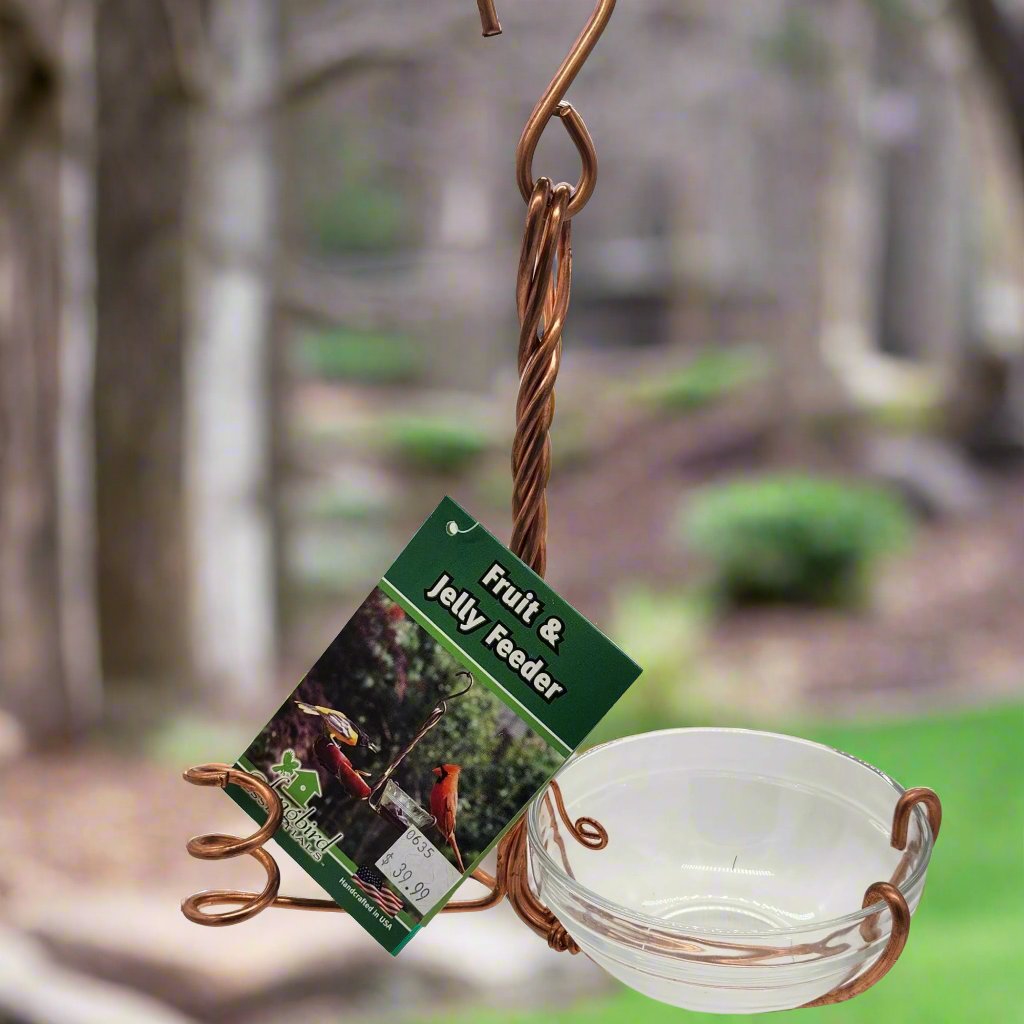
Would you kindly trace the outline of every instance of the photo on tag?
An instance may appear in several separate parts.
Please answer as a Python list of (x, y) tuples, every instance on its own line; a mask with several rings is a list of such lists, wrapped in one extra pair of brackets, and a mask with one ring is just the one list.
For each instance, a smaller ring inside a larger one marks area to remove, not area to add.
[[(236, 763), (267, 781), (282, 800), (285, 817), (275, 839), (327, 892), (393, 954), (440, 909), (640, 671), (638, 667), (451, 500), (446, 498)], [(227, 792), (258, 821), (266, 819), (265, 809), (249, 794), (232, 785)]]

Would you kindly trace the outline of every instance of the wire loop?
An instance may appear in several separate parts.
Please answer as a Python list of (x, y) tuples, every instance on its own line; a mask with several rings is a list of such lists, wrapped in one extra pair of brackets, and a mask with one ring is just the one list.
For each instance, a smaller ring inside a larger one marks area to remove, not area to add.
[(861, 906), (865, 909), (877, 902), (884, 901), (888, 906), (891, 917), (891, 929), (889, 939), (883, 951), (871, 966), (859, 976), (819, 998), (805, 1004), (802, 1008), (813, 1008), (845, 1002), (861, 994), (879, 982), (893, 967), (905, 948), (910, 929), (911, 913), (904, 897), (897, 887), (887, 882), (878, 882), (868, 887)]
[(911, 813), (917, 804), (923, 804), (926, 810), (933, 841), (937, 840), (942, 822), (942, 811), (940, 799), (935, 792), (925, 787), (917, 787), (906, 790), (898, 801), (893, 820), (891, 844), (894, 849), (905, 850), (907, 846)]
[[(581, 162), (581, 173), (576, 185), (569, 187), (569, 200), (565, 215), (568, 220), (580, 212), (592, 196), (597, 180), (597, 156), (593, 141), (582, 117), (569, 103), (564, 102), (565, 95), (601, 37), (614, 11), (616, 0), (599, 0), (591, 16), (530, 115), (518, 144), (516, 156), (516, 178), (523, 199), (529, 203), (539, 182), (533, 179), (533, 160), (541, 138), (552, 118), (559, 118), (578, 152)], [(477, 0), (484, 36), (498, 35), (501, 30), (493, 0)]]

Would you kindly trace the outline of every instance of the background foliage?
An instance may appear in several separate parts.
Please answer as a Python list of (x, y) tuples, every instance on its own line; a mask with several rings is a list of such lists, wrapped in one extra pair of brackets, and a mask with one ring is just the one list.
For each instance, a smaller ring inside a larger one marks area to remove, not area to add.
[(692, 498), (685, 525), (691, 543), (714, 566), (716, 585), (728, 600), (739, 602), (775, 601), (818, 604), (850, 602), (863, 595), (867, 571), (878, 556), (901, 546), (911, 530), (910, 518), (896, 497), (878, 488), (806, 476), (789, 474), (741, 481), (708, 489)]

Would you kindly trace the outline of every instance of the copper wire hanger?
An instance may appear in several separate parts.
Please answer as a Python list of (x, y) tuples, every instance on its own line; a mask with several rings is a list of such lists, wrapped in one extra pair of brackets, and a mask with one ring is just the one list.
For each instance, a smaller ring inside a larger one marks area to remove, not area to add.
[[(522, 325), (519, 353), (520, 388), (512, 462), (514, 482), (512, 551), (543, 577), (546, 563), (547, 506), (545, 494), (550, 468), (549, 430), (554, 412), (554, 385), (559, 367), (562, 329), (568, 304), (571, 275), (571, 218), (585, 206), (596, 186), (597, 158), (591, 136), (580, 114), (563, 99), (611, 19), (617, 0), (600, 0), (529, 117), (517, 147), (515, 178), (528, 208), (516, 295)], [(200, 925), (223, 926), (245, 921), (269, 907), (345, 913), (334, 900), (279, 896), (280, 874), (275, 860), (264, 848), (283, 821), (281, 797), (263, 779), (233, 766), (212, 763), (190, 769), (184, 779), (198, 786), (240, 786), (268, 807), (267, 821), (247, 839), (218, 834), (194, 837), (186, 848), (194, 858), (217, 861), (249, 854), (263, 866), (268, 879), (261, 893), (213, 889), (188, 897), (181, 905), (186, 918)], [(862, 993), (884, 978), (901, 954), (910, 930), (910, 910), (898, 886), (909, 868), (909, 816), (920, 803), (926, 810), (933, 836), (938, 836), (942, 805), (931, 789), (906, 790), (895, 807), (891, 831), (892, 847), (907, 851), (889, 882), (876, 882), (865, 892), (862, 907), (878, 906), (878, 912), (862, 922), (864, 941), (876, 939), (879, 917), (884, 908), (891, 914), (889, 939), (872, 966), (806, 1007), (841, 1003)], [(443, 914), (489, 910), (507, 897), (519, 918), (556, 950), (575, 954), (581, 950), (561, 923), (539, 899), (529, 883), (525, 812), (498, 844), (495, 876), (478, 867), (471, 876), (489, 890), (479, 898), (448, 903)], [(541, 137), (552, 117), (561, 119), (583, 164), (576, 186), (533, 178), (532, 162)], [(561, 824), (582, 847), (598, 852), (609, 843), (608, 833), (596, 819), (570, 817), (558, 784), (554, 778), (537, 798), (543, 800), (555, 830)], [(494, 0), (477, 0), (484, 37), (501, 33)], [(465, 689), (440, 698), (434, 712), (469, 690), (473, 681)], [(766, 957), (791, 954), (791, 947), (761, 952)], [(234, 908), (213, 913), (209, 908), (222, 906)], [(684, 941), (674, 952), (683, 956)]]

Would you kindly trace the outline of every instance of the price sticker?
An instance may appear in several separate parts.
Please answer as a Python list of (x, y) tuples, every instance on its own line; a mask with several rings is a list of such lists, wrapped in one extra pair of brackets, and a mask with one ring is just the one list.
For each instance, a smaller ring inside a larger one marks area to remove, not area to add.
[(381, 871), (391, 886), (400, 893), (422, 914), (426, 914), (460, 881), (462, 876), (437, 847), (416, 828), (410, 826), (376, 863), (376, 867)]

